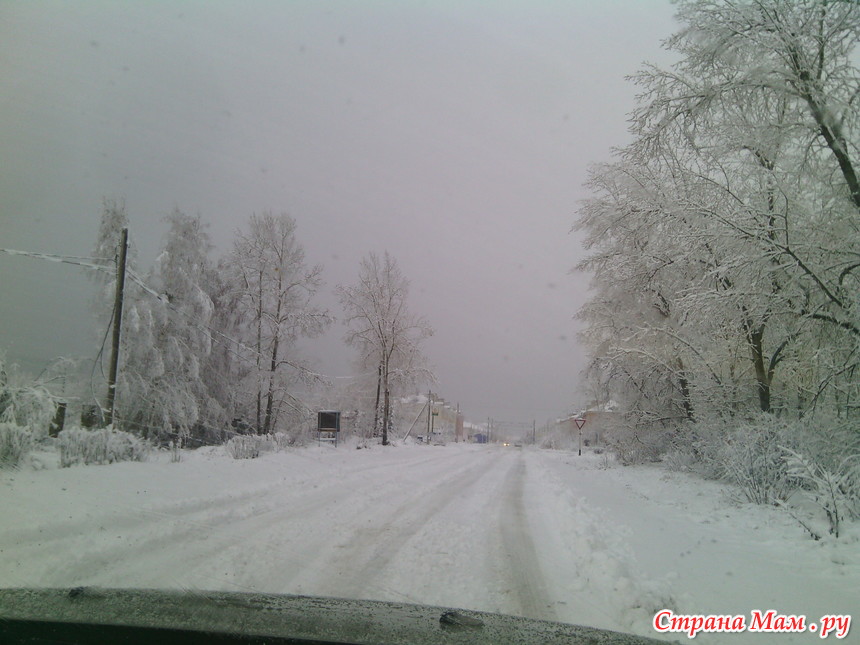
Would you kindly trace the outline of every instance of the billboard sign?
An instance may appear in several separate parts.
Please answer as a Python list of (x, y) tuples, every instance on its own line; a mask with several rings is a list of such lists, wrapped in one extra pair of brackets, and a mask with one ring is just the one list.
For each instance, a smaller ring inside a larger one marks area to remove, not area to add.
[(318, 411), (318, 431), (323, 432), (340, 432), (340, 417), (341, 413), (338, 411)]

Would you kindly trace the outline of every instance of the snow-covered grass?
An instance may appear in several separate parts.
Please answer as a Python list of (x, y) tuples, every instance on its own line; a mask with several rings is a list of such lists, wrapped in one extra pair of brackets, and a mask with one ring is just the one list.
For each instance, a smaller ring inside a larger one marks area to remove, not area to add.
[[(793, 519), (776, 507), (747, 504), (736, 487), (653, 466), (620, 467), (602, 454), (450, 444), (443, 446), (312, 446), (263, 453), (256, 459), (232, 459), (221, 446), (183, 452), (182, 461), (172, 464), (168, 452), (154, 453), (148, 461), (62, 469), (43, 458), (46, 468), (0, 471), (0, 584), (7, 586), (69, 586), (88, 585), (265, 591), (417, 602), (517, 614), (655, 635), (649, 624), (654, 611), (666, 607), (686, 613), (742, 613), (770, 609), (817, 618), (826, 613), (850, 613), (860, 606), (860, 530), (847, 522), (839, 539), (810, 540)], [(701, 634), (696, 643), (810, 643), (810, 634), (758, 634), (752, 642), (743, 635)]]

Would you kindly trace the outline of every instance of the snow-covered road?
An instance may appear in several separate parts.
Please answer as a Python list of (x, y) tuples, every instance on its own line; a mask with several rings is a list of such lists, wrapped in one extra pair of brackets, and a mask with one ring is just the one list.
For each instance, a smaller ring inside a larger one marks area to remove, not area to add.
[[(795, 528), (758, 513), (754, 523), (743, 508), (730, 508), (714, 486), (670, 479), (646, 469), (600, 469), (598, 456), (578, 458), (567, 453), (459, 444), (442, 447), (406, 446), (368, 450), (312, 448), (265, 455), (257, 460), (234, 461), (217, 448), (185, 453), (181, 464), (161, 458), (147, 462), (2, 473), (0, 491), (0, 586), (100, 586), (240, 590), (389, 600), (462, 607), (604, 627), (654, 636), (650, 620), (664, 605), (692, 613), (778, 609), (798, 613), (811, 590), (816, 595), (807, 614), (832, 606), (832, 614), (858, 606), (858, 561), (812, 545)], [(755, 639), (758, 643), (810, 642), (810, 635), (783, 635)], [(795, 570), (787, 571), (783, 565), (788, 553), (794, 553)], [(713, 516), (716, 507), (730, 519)]]

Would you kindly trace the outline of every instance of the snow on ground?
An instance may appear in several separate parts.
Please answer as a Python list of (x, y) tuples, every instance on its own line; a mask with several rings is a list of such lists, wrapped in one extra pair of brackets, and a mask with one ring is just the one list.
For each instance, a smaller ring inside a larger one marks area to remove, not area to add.
[[(860, 542), (856, 539), (812, 542), (790, 518), (775, 509), (734, 503), (721, 485), (650, 467), (601, 469), (603, 457), (563, 452), (457, 444), (364, 449), (317, 447), (267, 454), (257, 460), (232, 460), (219, 447), (184, 453), (180, 464), (161, 454), (148, 462), (58, 469), (45, 457), (46, 468), (0, 473), (0, 586), (101, 586), (264, 591), (414, 602), (500, 612), (656, 635), (650, 625), (654, 612), (667, 606), (678, 612), (736, 614), (771, 609), (816, 620), (823, 614), (850, 613), (860, 606)], [(696, 643), (809, 643), (819, 640), (816, 634), (698, 635)], [(844, 642), (860, 642), (856, 627)]]

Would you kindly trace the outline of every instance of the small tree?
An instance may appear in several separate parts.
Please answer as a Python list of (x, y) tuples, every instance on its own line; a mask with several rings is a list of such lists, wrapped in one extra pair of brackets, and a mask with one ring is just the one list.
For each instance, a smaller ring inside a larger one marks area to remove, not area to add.
[[(345, 311), (344, 322), (348, 329), (345, 339), (348, 344), (359, 350), (361, 367), (377, 371), (377, 388), (382, 397), (382, 443), (387, 446), (391, 409), (391, 384), (413, 381), (419, 374), (429, 375), (425, 358), (420, 350), (421, 341), (433, 335), (433, 329), (426, 320), (411, 313), (407, 305), (409, 282), (403, 275), (396, 261), (386, 252), (381, 259), (373, 252), (361, 261), (357, 283), (350, 286), (338, 286), (337, 291)], [(376, 412), (377, 421), (380, 402), (377, 397)]]

